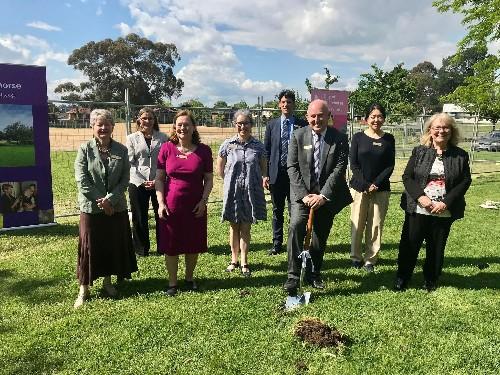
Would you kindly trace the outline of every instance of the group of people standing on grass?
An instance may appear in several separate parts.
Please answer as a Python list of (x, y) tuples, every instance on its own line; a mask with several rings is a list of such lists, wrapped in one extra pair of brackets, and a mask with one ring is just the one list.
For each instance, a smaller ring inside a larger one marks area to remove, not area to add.
[[(249, 257), (252, 224), (266, 219), (265, 189), (269, 190), (273, 206), (271, 255), (281, 254), (286, 244), (288, 259), (288, 275), (283, 287), (290, 296), (297, 293), (301, 264), (300, 258), (310, 210), (314, 210), (311, 248), (306, 270), (306, 281), (314, 288), (323, 289), (322, 266), (325, 248), (336, 214), (351, 204), (351, 265), (373, 273), (380, 251), (384, 221), (389, 205), (390, 179), (395, 163), (395, 138), (382, 130), (386, 115), (384, 108), (375, 102), (366, 112), (367, 130), (354, 135), (349, 149), (348, 136), (327, 124), (331, 117), (326, 102), (314, 99), (309, 105), (305, 121), (294, 116), (295, 96), (294, 91), (284, 90), (278, 94), (281, 116), (268, 122), (263, 143), (252, 136), (253, 119), (249, 110), (238, 110), (234, 115), (235, 135), (221, 143), (215, 164), (216, 172), (224, 181), (222, 219), (230, 223), (229, 238), (231, 258), (225, 272), (239, 271), (245, 278), (252, 275)], [(137, 268), (136, 255), (147, 256), (151, 251), (148, 216), (150, 202), (154, 209), (157, 253), (164, 254), (168, 278), (167, 296), (175, 296), (179, 290), (178, 273), (179, 254), (185, 256), (184, 290), (198, 290), (194, 274), (199, 254), (207, 251), (207, 202), (213, 186), (213, 161), (211, 149), (201, 142), (193, 115), (184, 109), (176, 113), (171, 133), (167, 136), (159, 131), (158, 121), (152, 109), (144, 108), (139, 111), (136, 132), (127, 136), (126, 146), (112, 140), (114, 122), (110, 111), (97, 109), (90, 114), (93, 138), (80, 146), (75, 163), (75, 175), (79, 191), (80, 219), (77, 271), (80, 290), (74, 305), (78, 309), (89, 297), (89, 288), (97, 278), (104, 277), (103, 289), (110, 296), (118, 295), (110, 275), (117, 275), (117, 281), (128, 279)], [(471, 182), (468, 154), (458, 147), (458, 130), (451, 116), (441, 113), (432, 116), (426, 123), (421, 145), (414, 148), (403, 175), (404, 191), (401, 201), (405, 216), (399, 247), (398, 267), (394, 290), (405, 290), (411, 278), (422, 242), (426, 241), (426, 259), (424, 265), (425, 289), (435, 290), (442, 269), (446, 241), (453, 221), (463, 217), (465, 205), (464, 196)], [(284, 238), (284, 212), (287, 203), (289, 218), (288, 240)], [(128, 189), (132, 223), (130, 227), (125, 194)], [(348, 161), (353, 173), (348, 185), (346, 179)]]

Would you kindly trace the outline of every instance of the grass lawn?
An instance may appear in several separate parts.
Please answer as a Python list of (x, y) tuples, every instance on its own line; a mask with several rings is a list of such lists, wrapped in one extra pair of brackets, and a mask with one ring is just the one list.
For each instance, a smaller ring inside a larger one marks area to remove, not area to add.
[[(269, 257), (267, 253), (272, 233), (270, 220), (253, 226), (250, 260), (254, 275), (249, 279), (223, 272), (229, 260), (228, 225), (219, 221), (220, 203), (209, 204), (209, 252), (201, 256), (196, 275), (202, 290), (198, 293), (182, 292), (175, 298), (168, 298), (162, 293), (167, 285), (163, 259), (155, 256), (138, 259), (140, 271), (133, 280), (119, 285), (120, 296), (116, 301), (101, 296), (99, 280), (91, 290), (91, 300), (77, 312), (72, 307), (78, 289), (74, 274), (78, 231), (78, 223), (75, 217), (59, 219), (59, 226), (42, 229), (6, 232), (0, 235), (0, 374), (344, 374), (498, 374), (500, 370), (500, 298), (499, 211), (480, 209), (479, 204), (488, 199), (500, 202), (500, 174), (475, 179), (467, 197), (468, 204), (465, 218), (453, 225), (446, 252), (444, 272), (439, 290), (429, 294), (419, 288), (423, 281), (420, 260), (410, 289), (402, 294), (391, 291), (396, 266), (397, 248), (403, 215), (398, 206), (400, 190), (393, 193), (386, 223), (381, 260), (374, 274), (349, 268), (349, 209), (345, 210), (336, 218), (325, 255), (324, 276), (328, 288), (320, 292), (313, 291), (313, 302), (291, 313), (283, 313), (280, 307), (286, 297), (280, 286), (285, 281), (286, 255)], [(292, 335), (296, 322), (306, 316), (319, 318), (349, 336), (350, 344), (340, 350), (315, 348), (301, 343)], [(64, 184), (74, 183), (54, 173), (55, 198), (73, 194)], [(61, 171), (60, 158), (54, 162), (54, 170)]]
[(0, 167), (10, 167), (31, 166), (35, 165), (35, 152), (34, 145), (10, 145), (0, 144)]

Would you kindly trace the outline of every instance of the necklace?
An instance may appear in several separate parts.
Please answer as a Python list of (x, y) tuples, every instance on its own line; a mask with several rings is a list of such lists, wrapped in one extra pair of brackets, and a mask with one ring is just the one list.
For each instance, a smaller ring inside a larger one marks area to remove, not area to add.
[(103, 154), (104, 154), (109, 157), (110, 155), (110, 147), (111, 143), (107, 146), (106, 147), (101, 145), (102, 144), (98, 141), (96, 141), (97, 147), (99, 152)]
[(192, 151), (193, 147), (193, 145), (191, 145), (187, 147), (181, 146), (183, 145), (178, 144), (177, 147), (178, 150), (182, 153), (188, 153)]

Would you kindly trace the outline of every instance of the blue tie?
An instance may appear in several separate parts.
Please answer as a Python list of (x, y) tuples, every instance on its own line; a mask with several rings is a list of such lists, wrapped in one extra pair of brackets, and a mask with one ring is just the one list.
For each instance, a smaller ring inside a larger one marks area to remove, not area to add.
[(286, 118), (283, 123), (281, 134), (281, 150), (280, 161), (280, 165), (286, 167), (287, 163), (287, 154), (289, 139), (289, 129), (290, 121)]

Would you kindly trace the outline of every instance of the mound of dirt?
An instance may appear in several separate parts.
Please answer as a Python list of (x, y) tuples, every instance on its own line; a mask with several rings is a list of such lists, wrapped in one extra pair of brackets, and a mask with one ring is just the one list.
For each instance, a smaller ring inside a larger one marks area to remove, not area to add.
[(336, 329), (330, 327), (317, 318), (304, 318), (298, 322), (295, 328), (294, 334), (299, 337), (302, 341), (315, 346), (322, 347), (336, 347), (348, 344), (348, 338)]

